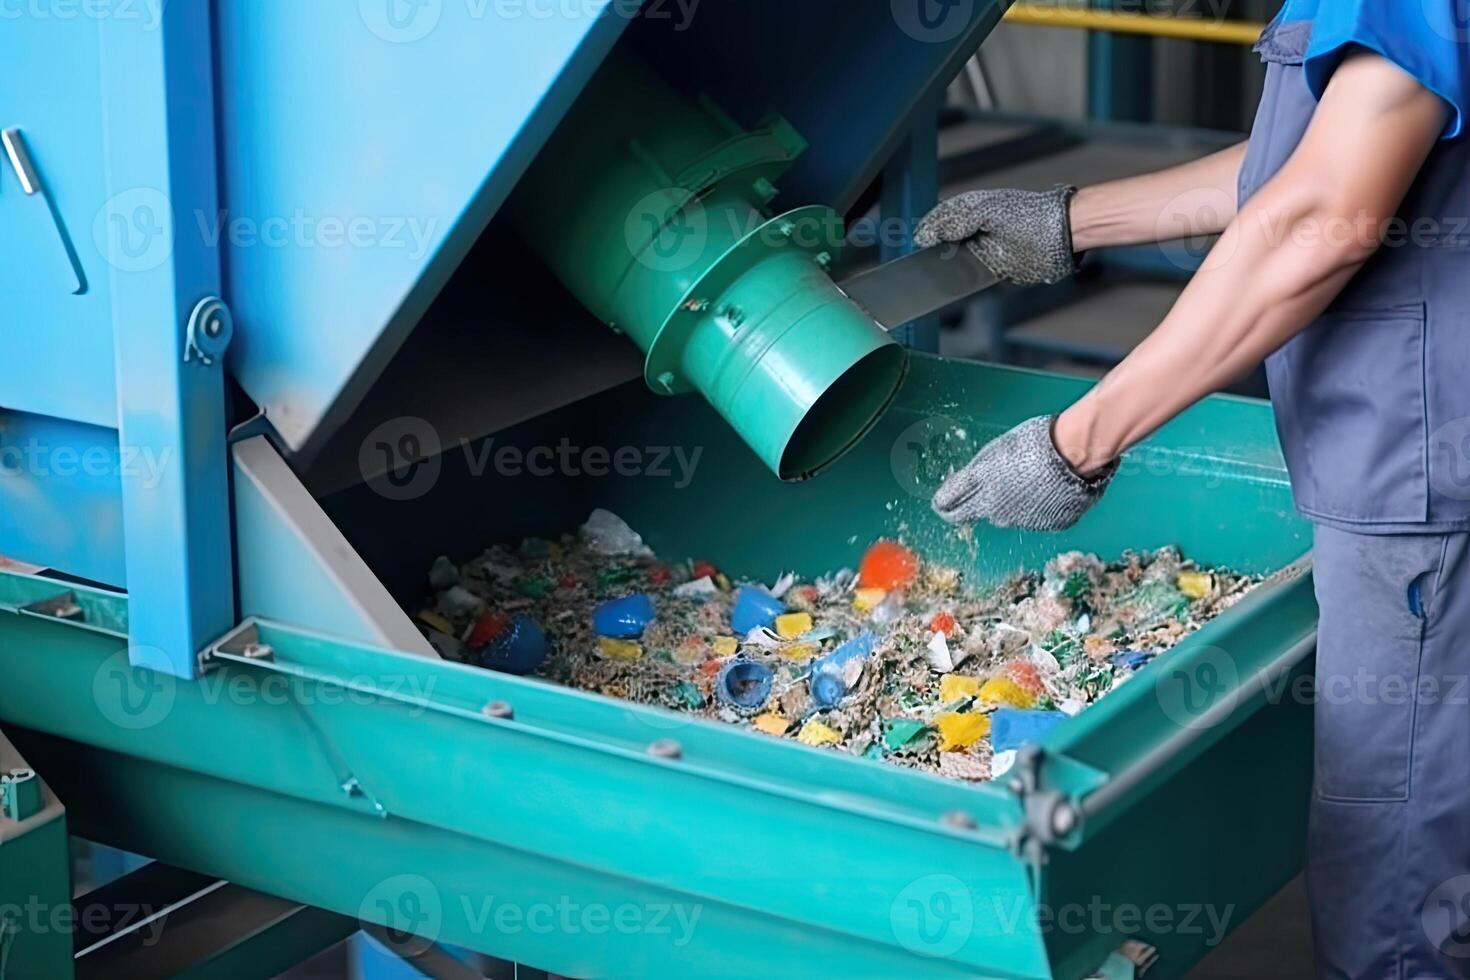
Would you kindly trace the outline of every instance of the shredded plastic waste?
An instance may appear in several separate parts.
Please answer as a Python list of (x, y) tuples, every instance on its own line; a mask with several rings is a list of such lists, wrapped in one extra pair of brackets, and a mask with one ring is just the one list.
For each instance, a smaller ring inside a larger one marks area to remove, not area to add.
[(427, 571), (429, 588), (417, 620), (442, 654), (490, 669), (533, 674), (566, 686), (735, 724), (756, 733), (972, 781), (998, 778), (1013, 762), (1016, 748), (1036, 741), (1132, 677), (1261, 581), (1220, 568), (1199, 568), (1174, 549), (1126, 553), (1111, 563), (1080, 551), (1057, 555), (1041, 570), (977, 588), (959, 569), (928, 561), (901, 541), (879, 540), (863, 555), (857, 571), (846, 568), (808, 580), (786, 572), (772, 582), (749, 581), (723, 571), (705, 557), (682, 561), (656, 557), (632, 528), (608, 511), (599, 511), (574, 535), (497, 545), (458, 567), (441, 557)]

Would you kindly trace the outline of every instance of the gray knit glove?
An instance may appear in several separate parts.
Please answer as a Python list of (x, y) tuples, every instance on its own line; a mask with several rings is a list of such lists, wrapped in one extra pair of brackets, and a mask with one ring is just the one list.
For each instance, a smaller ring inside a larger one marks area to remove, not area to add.
[(1012, 189), (980, 190), (962, 193), (941, 203), (921, 221), (914, 235), (915, 244), (924, 249), (945, 242), (966, 244), (976, 257), (1001, 279), (1020, 284), (1050, 284), (1076, 273), (1077, 265), (1072, 246), (1069, 203), (1077, 188), (1060, 185), (1045, 193)]
[(1071, 527), (1099, 500), (1117, 470), (1116, 461), (1095, 478), (1079, 477), (1056, 449), (1051, 434), (1053, 416), (1034, 417), (985, 445), (969, 464), (949, 477), (934, 495), (933, 506), (937, 514), (950, 523), (972, 524), (983, 519), (996, 526), (1055, 531)]

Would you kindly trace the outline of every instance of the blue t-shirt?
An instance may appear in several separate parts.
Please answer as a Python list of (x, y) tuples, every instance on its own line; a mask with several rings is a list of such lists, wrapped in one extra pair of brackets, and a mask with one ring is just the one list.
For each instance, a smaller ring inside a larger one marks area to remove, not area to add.
[(1286, 0), (1280, 17), (1281, 21), (1310, 20), (1314, 23), (1304, 65), (1306, 79), (1313, 94), (1320, 99), (1330, 77), (1344, 56), (1356, 49), (1372, 50), (1389, 60), (1446, 101), (1453, 111), (1441, 138), (1448, 139), (1460, 136), (1470, 104), (1470, 19), (1463, 0)]

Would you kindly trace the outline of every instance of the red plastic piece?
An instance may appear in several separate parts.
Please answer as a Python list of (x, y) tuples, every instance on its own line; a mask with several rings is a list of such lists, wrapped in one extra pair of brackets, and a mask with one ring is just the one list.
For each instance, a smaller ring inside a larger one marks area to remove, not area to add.
[(666, 566), (660, 565), (655, 565), (648, 571), (648, 576), (649, 580), (652, 584), (659, 585), (665, 584), (670, 581), (671, 575), (669, 570)]
[(718, 574), (718, 570), (716, 566), (710, 562), (701, 560), (693, 562), (692, 567), (692, 576), (695, 580), (705, 577), (710, 577), (712, 578)]
[(952, 636), (957, 628), (957, 622), (954, 616), (947, 611), (940, 611), (935, 614), (929, 625), (929, 630), (943, 633), (947, 636)]
[(579, 583), (577, 577), (570, 573), (565, 573), (560, 578), (558, 582), (559, 587), (568, 589), (576, 587)]
[(1034, 696), (1039, 696), (1045, 692), (1045, 686), (1039, 671), (1035, 665), (1027, 661), (1017, 660), (1009, 663), (1005, 669), (1005, 673), (1016, 685)]
[(471, 632), (468, 643), (471, 648), (480, 648), (490, 643), (506, 629), (510, 621), (509, 617), (503, 613), (492, 611), (483, 614), (476, 622)]
[(905, 587), (913, 581), (918, 572), (919, 560), (911, 550), (895, 541), (885, 539), (875, 542), (864, 555), (859, 567), (859, 584), (864, 587), (878, 588), (890, 591)]

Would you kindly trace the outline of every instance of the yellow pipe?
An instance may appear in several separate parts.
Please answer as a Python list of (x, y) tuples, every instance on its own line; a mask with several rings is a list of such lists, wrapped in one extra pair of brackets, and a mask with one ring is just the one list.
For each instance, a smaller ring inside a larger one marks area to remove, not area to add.
[(1235, 20), (1209, 20), (1171, 15), (1156, 15), (1063, 7), (1033, 2), (1023, 2), (1012, 5), (1003, 18), (1008, 23), (1042, 26), (1077, 28), (1109, 32), (1244, 45), (1254, 45), (1266, 25), (1260, 23)]

